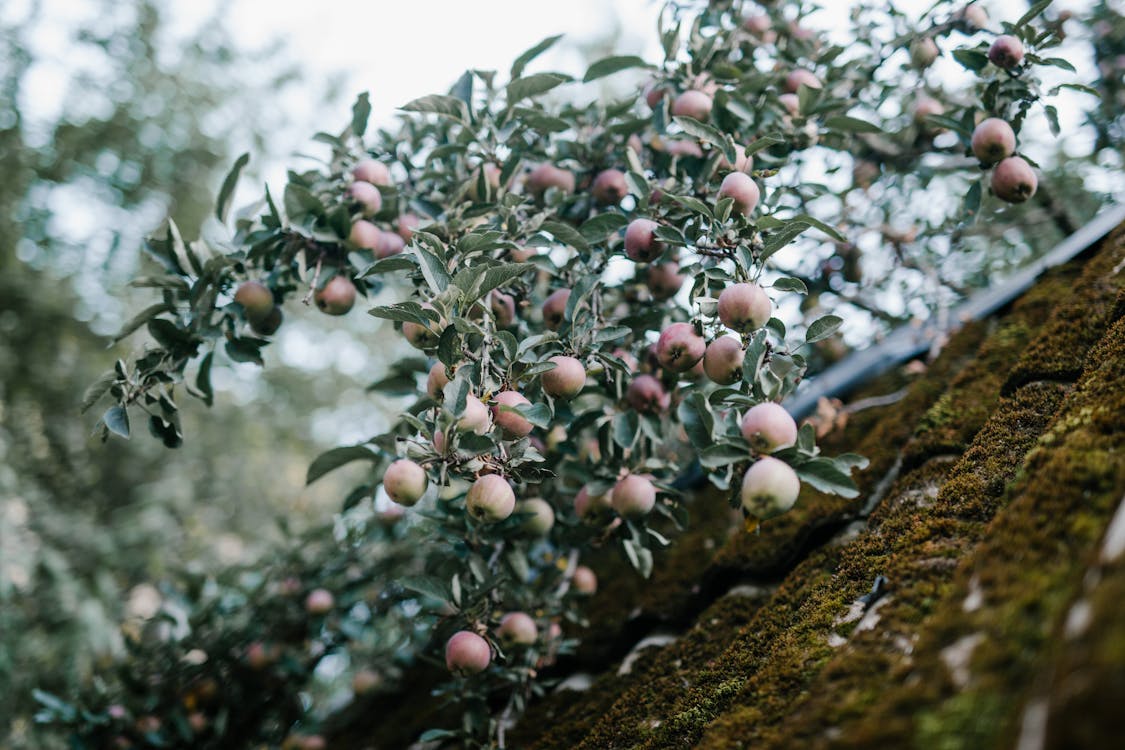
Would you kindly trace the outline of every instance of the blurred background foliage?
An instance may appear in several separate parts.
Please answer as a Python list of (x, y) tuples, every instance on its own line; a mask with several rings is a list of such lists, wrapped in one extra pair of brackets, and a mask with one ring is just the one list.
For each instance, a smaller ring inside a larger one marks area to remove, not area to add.
[[(124, 286), (142, 263), (141, 240), (170, 214), (189, 238), (197, 235), (222, 175), (242, 150), (255, 154), (251, 166), (269, 161), (281, 127), (307, 134), (325, 125), (317, 107), (351, 97), (333, 81), (306, 82), (280, 43), (249, 51), (234, 44), (218, 15), (185, 36), (169, 28), (168, 3), (158, 0), (91, 0), (94, 23), (61, 23), (32, 2), (16, 17), (0, 8), (0, 213), (0, 696), (0, 748), (51, 747), (32, 725), (34, 687), (65, 695), (76, 692), (122, 651), (121, 622), (153, 612), (162, 592), (153, 586), (186, 570), (200, 576), (256, 559), (286, 543), (285, 535), (330, 522), (351, 479), (346, 471), (303, 489), (308, 460), (327, 447), (379, 432), (392, 405), (370, 396), (363, 387), (382, 376), (402, 342), (379, 343), (377, 359), (370, 354), (371, 320), (359, 314), (340, 321), (331, 335), (290, 309), (285, 331), (264, 370), (248, 365), (215, 373), (217, 404), (208, 411), (196, 406), (183, 414), (184, 431), (193, 437), (174, 454), (148, 438), (100, 445), (89, 431), (95, 417), (78, 415), (84, 388), (138, 340), (106, 350), (110, 336), (150, 295)], [(1030, 218), (1052, 231), (1029, 233), (1046, 247), (1092, 214), (1115, 182), (1090, 173), (1120, 170), (1125, 88), (1125, 21), (1120, 3), (1104, 0), (1091, 4), (1081, 29), (1088, 30), (1102, 99), (1088, 114), (1099, 146), (1078, 169), (1065, 151), (1043, 162), (1051, 203), (1029, 206)], [(66, 95), (54, 106), (27, 113), (35, 88), (64, 74)], [(307, 88), (307, 123), (272, 105), (279, 90)], [(620, 50), (608, 36), (575, 49), (590, 60)], [(67, 50), (63, 59), (51, 59), (42, 37), (62, 34), (49, 48)]]

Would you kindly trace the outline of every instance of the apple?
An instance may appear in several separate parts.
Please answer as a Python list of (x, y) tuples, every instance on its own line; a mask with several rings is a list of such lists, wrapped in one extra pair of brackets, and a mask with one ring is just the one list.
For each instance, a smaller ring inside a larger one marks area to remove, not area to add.
[(629, 474), (617, 482), (612, 491), (612, 506), (622, 516), (628, 518), (636, 518), (646, 515), (653, 509), (656, 499), (656, 489), (650, 480), (642, 476), (634, 474)]
[(752, 35), (763, 39), (772, 30), (772, 22), (768, 15), (764, 14), (756, 14), (745, 18), (743, 22), (743, 28)]
[(733, 164), (728, 160), (725, 154), (721, 154), (718, 164), (721, 169), (728, 170), (732, 170), (747, 173), (751, 172), (753, 168), (753, 157), (746, 154), (744, 148), (736, 148), (736, 158)]
[(1018, 156), (1011, 156), (999, 162), (995, 167), (992, 174), (991, 185), (993, 192), (1004, 201), (1011, 203), (1022, 203), (1035, 194), (1037, 187), (1037, 178), (1034, 171), (1026, 161)]
[(1005, 69), (1010, 69), (1016, 67), (1024, 60), (1024, 46), (1020, 39), (1011, 35), (999, 35), (990, 46), (988, 53), (989, 60), (998, 67)]
[(749, 282), (744, 282), (729, 286), (720, 293), (717, 306), (719, 319), (725, 326), (739, 333), (746, 333), (763, 327), (772, 315), (772, 302), (759, 285)]
[(913, 118), (916, 124), (926, 129), (931, 127), (926, 118), (930, 116), (943, 115), (945, 111), (944, 106), (936, 100), (930, 97), (922, 95), (918, 97), (915, 103), (913, 111)]
[(352, 687), (354, 694), (359, 695), (367, 695), (373, 692), (382, 685), (383, 681), (379, 673), (369, 669), (360, 669), (353, 674)]
[(537, 256), (539, 252), (534, 248), (520, 247), (518, 248), (513, 248), (508, 250), (510, 259), (514, 262), (526, 262)]
[(516, 438), (528, 435), (534, 427), (530, 421), (516, 411), (507, 410), (508, 408), (528, 405), (532, 403), (520, 393), (510, 390), (505, 390), (496, 394), (493, 398), (492, 414), (494, 423), (501, 428), (508, 437)]
[(508, 481), (497, 474), (487, 474), (477, 479), (471, 486), (466, 497), (466, 509), (473, 518), (479, 522), (488, 523), (498, 522), (507, 518), (513, 513), (515, 506), (515, 495)]
[(412, 239), (414, 231), (420, 226), (420, 219), (416, 214), (410, 213), (404, 213), (398, 217), (396, 231), (405, 243), (409, 244)]
[[(646, 103), (650, 108), (655, 110), (663, 99), (667, 96), (668, 90), (658, 80), (654, 79), (645, 86), (644, 95)], [(639, 153), (640, 148), (633, 149)]]
[(314, 303), (319, 310), (329, 315), (338, 316), (344, 315), (350, 311), (354, 305), (356, 298), (356, 288), (353, 282), (345, 276), (336, 275), (326, 284), (314, 293)]
[(822, 84), (818, 77), (810, 71), (803, 69), (793, 69), (785, 78), (784, 86), (786, 93), (797, 94), (801, 85), (805, 86), (812, 89), (822, 89)]
[(502, 642), (512, 645), (529, 646), (534, 644), (538, 638), (538, 629), (534, 620), (527, 614), (523, 612), (510, 612), (503, 616), (496, 631), (496, 635)]
[(378, 239), (374, 250), (377, 257), (381, 259), (402, 253), (405, 248), (405, 241), (398, 233), (382, 230), (380, 230)]
[(1016, 136), (1010, 125), (1004, 120), (997, 118), (987, 118), (978, 124), (972, 134), (971, 144), (974, 155), (984, 164), (992, 164), (1000, 161), (1014, 154), (1016, 147)]
[(781, 514), (792, 508), (799, 494), (800, 482), (796, 473), (789, 465), (778, 459), (767, 456), (758, 459), (746, 472), (741, 489), (741, 503), (744, 510), (754, 517), (764, 520)]
[(201, 734), (208, 728), (209, 724), (207, 716), (203, 713), (195, 710), (187, 715), (186, 720), (193, 734)]
[(447, 642), (445, 650), (445, 657), (447, 669), (456, 674), (464, 676), (480, 673), (487, 669), (492, 659), (491, 648), (486, 640), (474, 632), (463, 630), (454, 634)]
[(276, 647), (267, 645), (259, 641), (254, 641), (246, 649), (244, 657), (247, 665), (254, 671), (262, 671), (277, 661), (279, 655)]
[(463, 431), (484, 434), (491, 428), (491, 421), (489, 409), (475, 395), (467, 394), (464, 411), (457, 423), (457, 427)]
[(703, 357), (706, 347), (706, 343), (691, 324), (682, 322), (669, 325), (661, 334), (656, 345), (656, 355), (660, 366), (673, 372), (684, 372), (690, 369)]
[[(411, 321), (403, 322), (402, 327), (402, 333), (409, 343), (414, 347), (421, 350), (430, 349), (437, 345), (440, 337), (441, 324), (427, 319), (428, 324), (424, 325)], [(426, 309), (433, 309), (431, 305), (426, 303), (421, 306)]]
[(332, 610), (335, 604), (333, 594), (326, 589), (322, 588), (318, 588), (311, 591), (307, 596), (305, 602), (305, 609), (309, 614), (318, 615), (322, 615), (326, 614)]
[(443, 389), (449, 383), (449, 379), (445, 365), (439, 361), (434, 364), (430, 369), (427, 378), (427, 394), (433, 399), (439, 401), (443, 399)]
[(578, 394), (584, 387), (586, 380), (586, 371), (581, 361), (574, 357), (558, 355), (550, 357), (548, 361), (555, 364), (555, 368), (543, 373), (541, 377), (542, 388), (548, 395), (565, 400), (569, 400)]
[(382, 230), (373, 223), (364, 219), (359, 219), (352, 224), (348, 239), (353, 244), (360, 248), (374, 250), (378, 248), (380, 241)]
[(261, 336), (269, 336), (274, 334), (280, 327), (283, 321), (283, 314), (280, 306), (275, 306), (271, 311), (264, 319), (251, 321), (250, 326), (253, 332)]
[(399, 459), (390, 464), (383, 476), (383, 486), (387, 494), (394, 502), (408, 507), (415, 505), (424, 494), (428, 484), (428, 477), (424, 468), (418, 464), (408, 459)]
[(645, 282), (654, 299), (663, 300), (673, 297), (682, 287), (686, 277), (679, 273), (679, 264), (674, 262), (649, 265)]
[(708, 378), (719, 385), (730, 385), (742, 379), (742, 372), (745, 353), (739, 340), (730, 336), (723, 336), (714, 340), (708, 345), (703, 358), (703, 369)]
[(931, 37), (925, 36), (915, 39), (910, 46), (910, 52), (911, 62), (914, 67), (921, 69), (927, 68), (935, 62), (940, 53), (939, 48)]
[(541, 537), (546, 536), (554, 525), (555, 521), (554, 509), (548, 502), (541, 498), (533, 498), (517, 502), (514, 512), (518, 514), (534, 514), (524, 520), (521, 529), (532, 536)]
[(982, 29), (986, 27), (989, 19), (986, 11), (978, 3), (973, 3), (964, 7), (958, 12), (956, 17), (964, 23), (967, 28), (971, 31)]
[(275, 308), (274, 298), (272, 292), (266, 285), (256, 281), (248, 281), (241, 284), (237, 289), (234, 295), (234, 301), (240, 304), (248, 321), (252, 322), (265, 320)]
[(713, 107), (713, 98), (703, 91), (695, 90), (687, 90), (678, 95), (673, 102), (671, 108), (671, 115), (689, 117), (702, 122), (707, 121), (710, 117)]
[(589, 523), (598, 524), (604, 523), (609, 518), (609, 512), (612, 508), (612, 490), (608, 493), (597, 495), (591, 494), (586, 486), (583, 486), (576, 495), (574, 499), (574, 509), (576, 514), (580, 519)]
[[(676, 156), (684, 156), (694, 158), (703, 158), (703, 151), (700, 145), (694, 141), (678, 139), (661, 141), (659, 150), (665, 150), (669, 155)], [(656, 195), (657, 191), (653, 191), (653, 195), (650, 198), (650, 202), (654, 204), (659, 202), (662, 198), (662, 195)]]
[(584, 595), (593, 595), (597, 590), (597, 578), (594, 572), (588, 566), (580, 565), (574, 569), (572, 580), (572, 587), (577, 594)]
[(390, 172), (387, 166), (378, 160), (368, 158), (360, 161), (356, 164), (352, 171), (352, 175), (355, 180), (369, 183), (375, 185), (389, 186), (391, 183), (391, 177)]
[(382, 208), (382, 197), (377, 187), (369, 182), (358, 180), (350, 185), (347, 192), (348, 197), (360, 206), (363, 214), (369, 216), (379, 213)]
[(646, 413), (659, 413), (668, 409), (670, 404), (670, 397), (666, 392), (659, 380), (651, 375), (643, 374), (636, 377), (627, 388), (625, 396), (626, 402), (633, 408), (639, 412)]
[(638, 262), (649, 262), (654, 260), (664, 252), (664, 244), (656, 238), (655, 233), (660, 224), (652, 220), (643, 218), (637, 218), (630, 222), (626, 229), (624, 237), (624, 245), (627, 257)]
[(550, 330), (556, 331), (563, 325), (566, 308), (571, 294), (571, 289), (559, 289), (550, 294), (545, 301), (542, 308), (543, 321), (545, 326)]
[(779, 101), (784, 107), (791, 117), (795, 117), (799, 115), (800, 111), (800, 104), (799, 97), (795, 94), (789, 93), (785, 93), (778, 96)]
[(536, 197), (541, 197), (549, 189), (554, 188), (566, 194), (574, 193), (575, 188), (575, 177), (573, 173), (550, 164), (541, 164), (531, 171), (526, 178), (526, 185), (529, 192)]
[(740, 429), (743, 436), (759, 453), (771, 453), (796, 445), (798, 430), (795, 420), (781, 405), (771, 402), (764, 402), (749, 409), (741, 420)]
[(500, 186), (501, 167), (489, 162), (474, 170), (471, 176), (467, 192), (468, 197), (475, 202), (480, 202), (487, 200), (487, 196), (480, 189), (480, 182), (482, 171), (490, 194), (494, 195)]
[(492, 291), (489, 296), (489, 307), (498, 328), (508, 328), (514, 323), (516, 315), (516, 304), (514, 299), (511, 295), (497, 291)]
[(605, 169), (595, 177), (592, 187), (592, 193), (596, 202), (602, 206), (617, 205), (629, 193), (624, 173), (617, 169)]
[(750, 176), (742, 172), (731, 172), (722, 180), (718, 194), (720, 198), (731, 198), (734, 202), (734, 210), (741, 213), (749, 218), (760, 199), (760, 189)]

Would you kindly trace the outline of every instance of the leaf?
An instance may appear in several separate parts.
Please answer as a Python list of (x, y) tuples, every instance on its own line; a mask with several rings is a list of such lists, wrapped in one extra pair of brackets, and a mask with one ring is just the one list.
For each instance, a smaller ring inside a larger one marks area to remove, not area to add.
[(604, 240), (607, 235), (618, 231), (628, 224), (628, 218), (622, 214), (609, 212), (598, 215), (584, 222), (579, 229), (583, 237), (590, 242), (598, 243)]
[(1034, 5), (1022, 16), (1021, 16), (1014, 26), (1018, 27), (1022, 27), (1043, 13), (1047, 8), (1051, 4), (1052, 0), (1042, 0)]
[(443, 602), (449, 603), (451, 598), (449, 590), (443, 580), (433, 576), (422, 576), (407, 577), (398, 582), (403, 588)]
[(1060, 68), (1072, 73), (1077, 73), (1077, 71), (1073, 64), (1062, 58), (1053, 57), (1049, 58), (1042, 59), (1043, 64)]
[(356, 278), (361, 279), (380, 274), (389, 273), (400, 270), (416, 270), (418, 266), (417, 262), (409, 255), (399, 254), (376, 261), (358, 273)]
[(677, 414), (690, 441), (697, 450), (702, 450), (711, 445), (713, 441), (714, 418), (703, 394), (698, 391), (692, 391), (680, 404), (677, 410)]
[(366, 130), (371, 110), (371, 106), (368, 92), (362, 92), (357, 98), (352, 108), (352, 115), (351, 128), (352, 134), (358, 138), (362, 137)]
[(213, 351), (206, 354), (201, 363), (196, 378), (196, 388), (202, 393), (204, 402), (211, 407), (213, 400), (213, 390), (210, 376), (213, 359)]
[(632, 68), (648, 68), (652, 67), (643, 59), (634, 55), (610, 56), (594, 62), (588, 69), (583, 79), (587, 83), (600, 78), (605, 77), (620, 71)]
[(711, 144), (720, 150), (732, 165), (737, 161), (737, 153), (733, 141), (726, 135), (716, 128), (689, 117), (676, 116), (672, 119), (686, 132), (693, 136)]
[(375, 461), (379, 456), (365, 445), (337, 447), (323, 453), (312, 462), (307, 470), (306, 485), (310, 484), (330, 472), (342, 466), (357, 460)]
[(653, 557), (651, 551), (632, 539), (624, 539), (622, 543), (627, 556), (631, 564), (645, 579), (651, 575), (653, 566)]
[(408, 249), (419, 261), (419, 266), (426, 281), (434, 293), (439, 293), (448, 288), (451, 280), (443, 258), (438, 256), (434, 251), (426, 247), (427, 244), (436, 247), (440, 247), (440, 241), (430, 235), (432, 242), (426, 242), (424, 237), (419, 238), (420, 232), (415, 235), (417, 239)]
[(600, 330), (595, 334), (594, 343), (600, 344), (617, 340), (626, 337), (632, 333), (632, 329), (626, 326), (609, 326)]
[(771, 233), (767, 238), (764, 243), (761, 259), (765, 260), (790, 243), (811, 226), (808, 222), (794, 220), (787, 223), (783, 228), (776, 232)]
[(398, 322), (410, 322), (429, 327), (434, 321), (425, 315), (425, 310), (416, 302), (409, 301), (392, 305), (372, 307), (367, 313), (375, 317)]
[(571, 246), (580, 251), (585, 251), (589, 249), (589, 244), (579, 231), (573, 228), (571, 225), (556, 221), (546, 221), (541, 227), (541, 231), (547, 232), (560, 242)]
[(840, 231), (828, 224), (818, 219), (807, 214), (799, 214), (793, 217), (793, 220), (806, 223), (828, 235), (839, 242), (846, 242), (846, 238)]
[(987, 54), (983, 50), (959, 48), (954, 50), (952, 53), (953, 58), (963, 67), (973, 72), (979, 73), (987, 66), (989, 62)]
[(429, 729), (422, 733), (418, 738), (419, 743), (424, 743), (439, 740), (457, 738), (459, 735), (455, 732), (443, 729)]
[(879, 133), (883, 132), (879, 126), (861, 119), (849, 116), (835, 116), (827, 119), (824, 123), (825, 127), (835, 130), (858, 133)]
[(548, 36), (517, 57), (512, 66), (510, 73), (510, 78), (514, 80), (519, 78), (529, 63), (556, 43), (563, 35)]
[(253, 363), (260, 366), (265, 365), (260, 352), (260, 348), (266, 344), (265, 340), (258, 343), (254, 339), (240, 338), (233, 338), (226, 341), (224, 348), (227, 354), (233, 361), (247, 363)]
[(772, 135), (768, 135), (757, 139), (748, 145), (744, 150), (747, 155), (752, 155), (757, 152), (764, 149), (777, 144), (784, 143), (785, 139), (779, 136)]
[(538, 96), (550, 91), (560, 85), (573, 79), (569, 76), (559, 73), (538, 73), (529, 76), (516, 79), (510, 82), (506, 88), (507, 101), (510, 106), (525, 98)]
[(808, 290), (806, 284), (800, 279), (792, 277), (781, 277), (773, 282), (772, 288), (781, 291), (794, 291), (803, 294), (807, 294)]
[(634, 411), (630, 410), (622, 413), (613, 419), (612, 426), (612, 435), (615, 443), (624, 449), (630, 449), (636, 441), (639, 434), (639, 415)]
[(283, 199), (286, 214), (290, 221), (300, 223), (307, 216), (312, 215), (318, 217), (325, 217), (325, 210), (319, 199), (303, 186), (290, 182), (285, 187)]
[(458, 120), (464, 122), (468, 121), (468, 111), (464, 102), (455, 96), (434, 94), (415, 99), (400, 108), (405, 111), (433, 114)]
[(115, 370), (109, 370), (100, 375), (97, 379), (86, 388), (83, 395), (80, 407), (80, 413), (84, 413), (90, 409), (110, 388), (117, 381), (118, 376)]
[(169, 310), (169, 307), (166, 303), (162, 302), (150, 306), (146, 308), (129, 320), (113, 338), (113, 343), (116, 343), (127, 337), (144, 325), (150, 320), (160, 314)]
[(729, 443), (721, 443), (709, 447), (700, 452), (699, 459), (701, 465), (707, 468), (716, 468), (748, 460), (750, 456), (750, 452), (747, 447)]
[(851, 477), (839, 469), (832, 460), (825, 458), (815, 458), (795, 468), (799, 478), (821, 492), (839, 495), (845, 498), (853, 498), (859, 496), (859, 491)]
[(236, 161), (226, 176), (220, 189), (216, 203), (215, 216), (221, 222), (226, 223), (229, 212), (229, 208), (232, 197), (242, 170), (250, 160), (250, 153), (243, 153)]
[(982, 180), (976, 180), (970, 187), (965, 196), (963, 202), (962, 209), (970, 221), (975, 220), (980, 208), (982, 196)]
[(102, 417), (102, 420), (108, 430), (113, 433), (127, 439), (130, 437), (130, 428), (128, 416), (126, 409), (118, 404), (109, 408)]
[(814, 321), (807, 329), (805, 339), (806, 343), (813, 343), (825, 339), (834, 334), (843, 323), (843, 319), (835, 315), (826, 315)]
[(1047, 105), (1045, 108), (1045, 112), (1048, 121), (1049, 129), (1053, 136), (1058, 137), (1061, 131), (1056, 107), (1052, 105)]

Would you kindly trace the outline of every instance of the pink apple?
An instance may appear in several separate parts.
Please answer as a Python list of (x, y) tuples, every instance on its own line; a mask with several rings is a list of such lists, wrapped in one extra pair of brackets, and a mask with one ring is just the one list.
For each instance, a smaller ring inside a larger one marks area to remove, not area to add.
[(401, 505), (408, 506), (414, 506), (424, 494), (428, 484), (428, 479), (425, 469), (418, 464), (408, 459), (399, 459), (390, 464), (383, 476), (383, 487), (389, 497), (395, 502)]
[(531, 646), (538, 640), (538, 629), (534, 620), (527, 614), (523, 612), (510, 612), (503, 616), (496, 631), (496, 635), (502, 642), (512, 645)]
[(724, 177), (720, 186), (719, 198), (731, 198), (734, 202), (733, 210), (749, 217), (760, 200), (760, 189), (750, 176), (742, 172), (732, 172)]
[(1011, 156), (999, 162), (994, 169), (991, 180), (991, 186), (994, 193), (1003, 200), (1010, 203), (1021, 203), (1034, 195), (1037, 189), (1037, 178), (1034, 171), (1026, 161), (1018, 156)]
[(755, 450), (762, 453), (771, 453), (796, 445), (798, 429), (794, 419), (781, 405), (771, 402), (764, 402), (749, 409), (741, 420), (740, 427), (743, 437), (750, 442)]
[(990, 164), (998, 162), (1012, 155), (1016, 148), (1016, 136), (1010, 125), (1004, 120), (997, 118), (987, 118), (977, 125), (973, 132), (971, 142), (974, 155), (984, 164)]
[(659, 364), (664, 368), (673, 372), (683, 372), (692, 368), (702, 357), (706, 348), (706, 343), (690, 323), (672, 323), (661, 334), (656, 345), (656, 353)]
[(353, 282), (345, 276), (337, 275), (321, 288), (314, 293), (314, 303), (319, 310), (329, 315), (337, 316), (344, 315), (350, 311), (354, 305), (356, 298), (356, 288)]
[(775, 458), (767, 456), (758, 459), (746, 472), (741, 489), (741, 503), (744, 510), (756, 518), (764, 520), (782, 514), (792, 508), (799, 494), (800, 482), (796, 473), (789, 465)]
[(617, 169), (606, 169), (598, 174), (595, 178), (592, 187), (592, 193), (596, 202), (601, 205), (617, 205), (628, 193), (628, 188), (624, 173)]
[(656, 489), (652, 482), (646, 478), (635, 474), (629, 474), (617, 482), (612, 492), (612, 503), (615, 510), (622, 516), (628, 518), (635, 518), (646, 515), (653, 509), (656, 499)]
[(516, 501), (513, 490), (507, 480), (496, 474), (486, 474), (475, 481), (471, 486), (466, 497), (466, 508), (469, 514), (479, 522), (494, 523), (506, 519), (513, 513)]
[(491, 648), (486, 640), (474, 632), (463, 630), (454, 634), (447, 642), (445, 650), (446, 667), (449, 671), (462, 676), (466, 676), (482, 672), (488, 668), (492, 658)]
[(713, 107), (713, 100), (711, 96), (699, 90), (687, 90), (676, 97), (672, 104), (671, 110), (672, 116), (680, 116), (689, 117), (699, 121), (707, 121), (710, 117)]
[(708, 378), (719, 385), (729, 385), (741, 380), (745, 353), (739, 340), (730, 336), (723, 336), (714, 340), (708, 345), (703, 360), (703, 369)]
[(523, 437), (529, 434), (533, 428), (533, 424), (518, 412), (510, 410), (511, 408), (530, 405), (530, 401), (517, 391), (505, 390), (496, 394), (493, 399), (492, 415), (494, 423), (502, 429), (508, 437)]
[(756, 330), (765, 325), (772, 313), (772, 303), (764, 291), (755, 283), (744, 282), (728, 286), (720, 295), (718, 301), (718, 316), (724, 325), (739, 333), (744, 333)]
[(348, 196), (351, 200), (359, 205), (364, 215), (370, 216), (378, 213), (382, 208), (382, 197), (375, 185), (365, 181), (357, 180), (348, 187)]
[(667, 410), (670, 404), (670, 398), (658, 379), (651, 375), (643, 374), (634, 378), (626, 390), (625, 399), (630, 406), (639, 412), (646, 413), (660, 413)]
[(542, 374), (541, 381), (544, 392), (553, 397), (565, 400), (569, 400), (578, 394), (584, 386), (586, 381), (586, 371), (580, 360), (573, 357), (560, 355), (551, 357), (548, 361), (555, 364), (555, 368)]
[(563, 325), (566, 308), (571, 294), (571, 289), (559, 289), (548, 296), (543, 305), (542, 311), (544, 324), (549, 330), (556, 331)]

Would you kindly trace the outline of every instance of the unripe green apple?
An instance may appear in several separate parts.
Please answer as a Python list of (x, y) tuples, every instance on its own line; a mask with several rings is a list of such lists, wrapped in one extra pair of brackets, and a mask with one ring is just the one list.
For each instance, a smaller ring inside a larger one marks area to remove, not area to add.
[(663, 368), (677, 373), (689, 370), (702, 358), (706, 348), (706, 342), (695, 330), (691, 323), (672, 323), (661, 334), (656, 345), (656, 353), (658, 361)]
[(940, 50), (932, 38), (927, 36), (923, 36), (915, 39), (910, 46), (910, 50), (911, 62), (914, 67), (921, 69), (927, 68), (934, 63), (940, 54)]
[(622, 516), (628, 518), (635, 518), (643, 516), (649, 513), (655, 505), (656, 497), (656, 489), (652, 482), (646, 478), (635, 474), (629, 474), (617, 482), (612, 492), (612, 503), (615, 510)]
[(627, 257), (638, 262), (652, 262), (664, 252), (664, 245), (655, 235), (655, 231), (659, 226), (657, 222), (643, 218), (637, 218), (628, 224), (624, 238), (624, 245)]
[(360, 207), (362, 213), (366, 216), (376, 215), (382, 208), (382, 197), (377, 187), (369, 182), (357, 180), (350, 185), (347, 192), (350, 199)]
[(479, 522), (494, 523), (506, 519), (513, 513), (515, 506), (515, 495), (507, 480), (497, 474), (487, 474), (474, 481), (466, 496), (466, 508), (470, 515)]
[(257, 281), (246, 281), (239, 286), (234, 295), (234, 301), (241, 305), (247, 320), (251, 322), (265, 320), (275, 308), (275, 304), (273, 294), (267, 286)]
[(711, 96), (699, 90), (687, 90), (678, 95), (673, 102), (671, 108), (671, 115), (689, 117), (702, 122), (709, 120), (713, 107), (713, 100)]
[(760, 189), (750, 176), (742, 172), (731, 172), (722, 180), (718, 194), (720, 198), (731, 198), (734, 202), (734, 210), (741, 213), (745, 216), (750, 216), (760, 200)]
[(630, 406), (639, 412), (656, 414), (666, 411), (670, 404), (670, 397), (658, 379), (651, 375), (643, 374), (634, 378), (626, 390), (625, 399)]
[(580, 360), (573, 357), (560, 355), (551, 357), (548, 361), (555, 364), (555, 368), (542, 374), (541, 381), (544, 392), (553, 397), (565, 400), (569, 400), (578, 394), (584, 387), (586, 380), (586, 371)]
[(572, 587), (577, 594), (584, 595), (591, 595), (597, 592), (597, 578), (594, 572), (588, 566), (580, 565), (574, 569), (572, 580)]
[(730, 336), (723, 336), (711, 342), (707, 347), (703, 360), (704, 371), (708, 378), (719, 385), (729, 385), (741, 380), (745, 353), (739, 340)]
[(1018, 37), (1011, 35), (999, 35), (989, 48), (988, 56), (990, 61), (998, 67), (1005, 69), (1010, 69), (1019, 65), (1024, 60), (1024, 45)]
[(992, 174), (991, 185), (993, 192), (1004, 201), (1011, 203), (1022, 203), (1034, 195), (1037, 189), (1037, 178), (1034, 171), (1026, 161), (1018, 156), (1011, 156), (999, 162), (995, 167)]
[(604, 523), (609, 519), (612, 508), (612, 490), (608, 493), (597, 495), (591, 494), (586, 486), (583, 486), (576, 495), (574, 499), (574, 510), (579, 519), (591, 524), (600, 525)]
[(549, 189), (553, 188), (567, 194), (573, 193), (575, 189), (575, 177), (573, 173), (550, 164), (541, 164), (527, 175), (526, 182), (527, 189), (533, 196), (540, 197)]
[(492, 657), (491, 648), (486, 640), (474, 632), (462, 630), (454, 634), (447, 642), (445, 650), (445, 658), (447, 669), (456, 674), (464, 676), (480, 673), (489, 667)]
[(723, 324), (736, 332), (745, 333), (759, 329), (767, 323), (772, 313), (772, 303), (762, 288), (754, 283), (745, 282), (728, 286), (720, 295), (718, 301), (718, 316)]
[(356, 288), (353, 282), (345, 276), (337, 275), (321, 288), (314, 293), (314, 303), (319, 310), (329, 315), (338, 316), (344, 315), (350, 311), (354, 305), (356, 298)]
[(971, 142), (973, 153), (983, 164), (992, 164), (1000, 161), (1012, 155), (1016, 148), (1016, 136), (1010, 125), (1004, 120), (997, 118), (987, 118), (977, 125), (973, 132)]
[(476, 396), (469, 394), (466, 398), (464, 411), (456, 425), (460, 430), (477, 434), (484, 434), (491, 428), (490, 410)]
[(506, 390), (498, 393), (493, 397), (494, 405), (492, 409), (493, 422), (498, 426), (510, 437), (523, 437), (529, 434), (535, 426), (519, 412), (508, 409), (519, 406), (530, 405), (530, 401), (520, 393), (510, 390)]
[(334, 606), (334, 597), (331, 592), (323, 588), (316, 588), (307, 595), (305, 602), (305, 609), (309, 614), (318, 615), (322, 615), (326, 614), (332, 610)]
[(673, 297), (682, 287), (686, 277), (679, 273), (679, 264), (674, 262), (649, 265), (647, 272), (646, 283), (654, 299), (663, 300)]
[(375, 185), (389, 186), (391, 183), (391, 177), (390, 172), (386, 165), (375, 159), (367, 158), (358, 162), (353, 169), (352, 175), (355, 180), (366, 182)]
[(530, 646), (534, 644), (538, 638), (538, 629), (534, 620), (527, 614), (523, 612), (510, 612), (503, 616), (496, 631), (497, 637), (503, 642), (510, 645)]
[(789, 465), (773, 457), (766, 456), (758, 459), (747, 471), (741, 489), (741, 503), (744, 510), (756, 518), (763, 520), (782, 514), (792, 508), (799, 494), (800, 482), (796, 473)]
[(812, 89), (822, 89), (822, 84), (818, 77), (810, 71), (803, 69), (794, 69), (786, 76), (785, 83), (785, 89), (787, 93), (797, 94), (801, 85), (805, 86)]
[(260, 320), (254, 320), (250, 322), (250, 327), (255, 334), (262, 336), (269, 336), (274, 334), (280, 327), (283, 321), (283, 314), (280, 306), (275, 306), (266, 317)]
[(445, 365), (441, 362), (436, 362), (430, 369), (427, 378), (427, 394), (433, 399), (439, 401), (443, 399), (443, 389), (449, 382)]
[(384, 474), (383, 481), (384, 489), (393, 502), (406, 506), (413, 506), (424, 494), (428, 484), (428, 477), (424, 468), (409, 459), (399, 459), (390, 464)]
[(794, 419), (781, 405), (771, 402), (764, 402), (749, 409), (741, 420), (740, 427), (743, 437), (750, 442), (755, 450), (762, 453), (772, 453), (796, 444), (798, 429)]
[(543, 305), (542, 311), (544, 324), (549, 330), (556, 331), (562, 326), (564, 320), (566, 308), (571, 294), (571, 289), (559, 289), (548, 296)]
[(606, 169), (598, 174), (595, 178), (592, 187), (592, 193), (596, 202), (601, 205), (617, 205), (628, 193), (628, 187), (624, 173), (617, 169)]
[(553, 507), (542, 498), (532, 498), (527, 500), (517, 502), (514, 512), (518, 514), (534, 514), (525, 519), (521, 528), (525, 532), (533, 536), (540, 537), (547, 535), (555, 523), (555, 515)]

